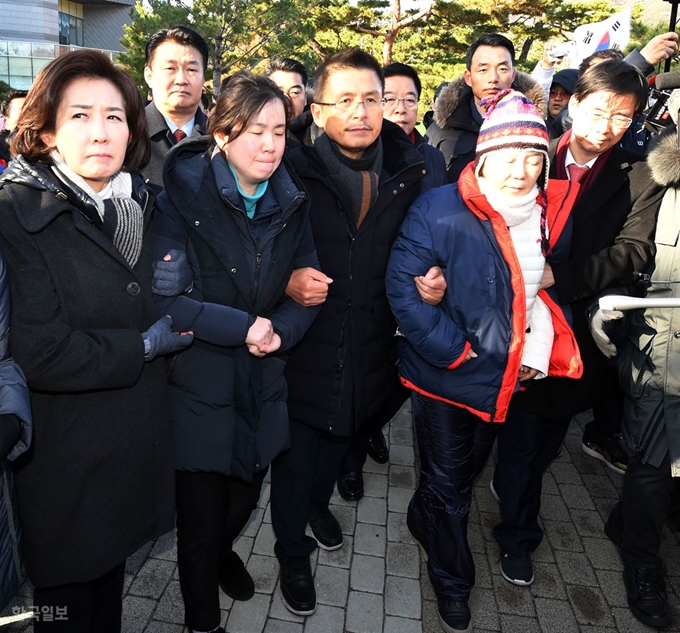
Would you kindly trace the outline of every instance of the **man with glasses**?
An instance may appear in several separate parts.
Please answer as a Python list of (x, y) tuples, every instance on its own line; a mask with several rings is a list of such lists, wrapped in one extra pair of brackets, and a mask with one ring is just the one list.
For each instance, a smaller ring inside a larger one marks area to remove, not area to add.
[(502, 549), (501, 570), (505, 579), (517, 585), (529, 585), (534, 579), (530, 555), (540, 544), (543, 533), (537, 521), (540, 504), (542, 475), (560, 446), (573, 415), (590, 409), (616, 376), (590, 335), (586, 314), (588, 308), (605, 289), (630, 286), (636, 282), (636, 272), (648, 272), (653, 265), (655, 223), (661, 197), (660, 186), (654, 184), (643, 157), (619, 146), (621, 138), (645, 104), (647, 88), (644, 78), (638, 70), (622, 61), (608, 61), (594, 67), (580, 76), (568, 105), (573, 122), (572, 129), (550, 144), (550, 176), (579, 183), (579, 192), (563, 233), (572, 236), (568, 256), (548, 255), (541, 284), (560, 304), (571, 308), (574, 330), (583, 363), (583, 377), (578, 380), (551, 378), (535, 381), (525, 391), (514, 394), (512, 411), (498, 439), (498, 462), (492, 485), (492, 493), (501, 499), (501, 521), (494, 529), (494, 536)]
[[(317, 607), (309, 557), (318, 545), (327, 551), (343, 547), (342, 529), (328, 506), (351, 433), (388, 408), (399, 385), (394, 362), (396, 325), (386, 298), (385, 273), (390, 250), (403, 218), (419, 190), (426, 167), (422, 157), (399, 127), (383, 119), (384, 82), (380, 66), (372, 56), (358, 49), (348, 49), (332, 56), (320, 66), (315, 77), (315, 100), (311, 105), (312, 123), (308, 133), (309, 144), (291, 150), (289, 158), (311, 201), (310, 219), (322, 272), (306, 268), (292, 277), (287, 292), (301, 301), (317, 287), (328, 293), (317, 318), (288, 361), (286, 372), (292, 448), (273, 462), (271, 502), (273, 528), (277, 539), (275, 551), (280, 563), (282, 596), (286, 607), (296, 615), (311, 615)], [(308, 522), (314, 538), (304, 535)]]
[[(403, 63), (394, 63), (382, 68), (385, 84), (383, 117), (402, 128), (425, 161), (426, 174), (419, 185), (422, 192), (447, 183), (446, 167), (444, 158), (440, 151), (428, 144), (415, 128), (417, 122), (418, 106), (421, 90), (421, 83), (415, 69)], [(389, 422), (408, 396), (407, 389), (396, 393), (395, 398), (388, 407), (383, 410), (377, 418), (366, 423), (361, 430), (352, 437), (347, 453), (343, 461), (338, 482), (338, 492), (345, 500), (354, 501), (361, 499), (364, 491), (362, 471), (367, 454), (377, 463), (386, 463), (389, 458), (389, 451), (382, 432), (383, 426)]]

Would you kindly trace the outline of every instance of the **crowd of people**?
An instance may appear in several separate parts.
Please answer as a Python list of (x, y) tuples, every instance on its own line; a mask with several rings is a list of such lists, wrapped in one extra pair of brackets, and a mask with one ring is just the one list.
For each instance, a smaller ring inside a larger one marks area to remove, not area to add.
[[(146, 542), (177, 527), (177, 558), (186, 625), (192, 633), (220, 633), (220, 591), (242, 602), (254, 596), (254, 582), (232, 545), (255, 509), (266, 473), (271, 469), (271, 511), (283, 603), (294, 615), (310, 616), (317, 608), (310, 556), (317, 547), (332, 551), (344, 547), (342, 530), (329, 505), (334, 489), (349, 502), (362, 499), (365, 460), (390, 460), (382, 429), (411, 396), (419, 457), (419, 485), (408, 507), (407, 527), (425, 555), (444, 632), (470, 631), (475, 568), (466, 537), (473, 483), (498, 444), (491, 491), (500, 504), (500, 522), (494, 528), (504, 580), (524, 587), (535, 581), (531, 556), (544, 536), (538, 520), (543, 474), (560, 449), (573, 415), (592, 409), (582, 449), (624, 476), (623, 495), (604, 528), (621, 552), (628, 605), (640, 622), (661, 628), (670, 621), (659, 535), (673, 503), (679, 436), (674, 414), (679, 389), (677, 310), (651, 307), (630, 315), (597, 308), (598, 298), (613, 292), (675, 297), (680, 225), (680, 156), (675, 125), (653, 137), (644, 126), (648, 73), (678, 50), (675, 32), (656, 36), (641, 52), (598, 51), (575, 69), (555, 71), (549, 47), (531, 75), (516, 70), (514, 44), (501, 34), (483, 34), (468, 48), (465, 73), (442, 86), (424, 127), (417, 121), (422, 85), (415, 69), (399, 62), (384, 67), (360, 48), (342, 50), (323, 61), (313, 75), (296, 59), (272, 59), (262, 75), (241, 70), (223, 81), (217, 102), (205, 112), (201, 102), (209, 48), (199, 34), (183, 26), (160, 30), (147, 41), (144, 74), (151, 98), (146, 106), (132, 79), (100, 52), (84, 50), (65, 54), (44, 67), (28, 92), (11, 92), (2, 107), (7, 123), (0, 158), (0, 477), (5, 504), (16, 486), (16, 505), (0, 513), (0, 590), (5, 605), (17, 591), (19, 541), (37, 612), (61, 616), (35, 619), (35, 633), (120, 633), (125, 560)], [(669, 107), (676, 119), (680, 98)]]

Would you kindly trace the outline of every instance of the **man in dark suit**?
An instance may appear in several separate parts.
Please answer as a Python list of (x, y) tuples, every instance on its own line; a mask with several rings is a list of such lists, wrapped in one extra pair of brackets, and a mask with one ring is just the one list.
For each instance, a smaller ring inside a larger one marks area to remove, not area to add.
[(606, 288), (631, 286), (636, 280), (635, 272), (648, 272), (654, 261), (654, 237), (656, 218), (661, 199), (660, 185), (654, 184), (643, 157), (618, 146), (621, 138), (645, 104), (647, 88), (643, 77), (638, 70), (622, 61), (609, 61), (592, 68), (579, 78), (569, 104), (573, 125), (571, 130), (552, 142), (550, 156), (550, 176), (579, 182), (580, 190), (563, 234), (572, 236), (566, 255), (559, 257), (557, 251), (548, 257), (541, 286), (549, 291), (561, 305), (571, 307), (574, 330), (583, 361), (583, 377), (578, 380), (548, 378), (533, 382), (526, 391), (514, 394), (512, 410), (498, 439), (498, 463), (491, 490), (501, 499), (501, 523), (494, 528), (494, 535), (502, 550), (501, 569), (506, 580), (519, 585), (529, 585), (534, 579), (530, 556), (540, 543), (544, 535), (537, 521), (540, 504), (542, 476), (563, 440), (572, 416), (597, 405), (607, 391), (618, 387), (616, 375), (594, 343), (589, 331), (586, 313), (589, 306)]
[(190, 28), (179, 26), (157, 31), (147, 42), (145, 52), (146, 64), (144, 72), (145, 80), (151, 91), (154, 100), (146, 107), (146, 113), (151, 143), (151, 158), (149, 164), (141, 171), (144, 177), (157, 193), (163, 189), (163, 161), (170, 148), (187, 136), (206, 134), (207, 117), (199, 107), (201, 100), (205, 71), (208, 60), (208, 47), (204, 39)]

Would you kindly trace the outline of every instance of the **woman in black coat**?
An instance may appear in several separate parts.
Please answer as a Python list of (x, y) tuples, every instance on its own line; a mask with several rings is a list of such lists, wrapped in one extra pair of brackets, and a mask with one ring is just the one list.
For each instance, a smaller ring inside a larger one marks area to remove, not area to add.
[(194, 331), (195, 344), (174, 359), (169, 376), (172, 427), (175, 441), (179, 572), (187, 627), (199, 631), (213, 631), (220, 625), (219, 586), (234, 599), (247, 600), (254, 594), (253, 581), (231, 547), (257, 503), (267, 465), (289, 445), (288, 392), (284, 374), (288, 351), (301, 340), (319, 309), (302, 307), (284, 294), (293, 268), (319, 267), (309, 222), (309, 202), (293, 174), (281, 163), (285, 146), (287, 99), (271, 80), (244, 71), (233, 75), (209, 119), (209, 137), (187, 140), (170, 150), (164, 168), (165, 191), (159, 197), (160, 212), (154, 227), (157, 289), (178, 274), (186, 257), (193, 273), (186, 279), (174, 280), (183, 295), (157, 297), (158, 314), (170, 314), (178, 328)]
[(171, 332), (167, 316), (155, 323), (151, 290), (151, 253), (147, 226), (154, 198), (134, 171), (146, 162), (149, 152), (143, 104), (132, 79), (95, 51), (79, 51), (57, 58), (42, 70), (27, 97), (13, 144), (15, 158), (0, 179), (0, 245), (8, 264), (12, 300), (10, 341), (14, 355), (27, 376), (33, 410), (34, 432), (32, 447), (15, 462), (26, 572), (35, 586), (34, 605), (55, 620), (40, 616), (34, 623), (34, 630), (103, 633), (120, 631), (125, 559), (145, 543), (173, 528), (173, 476), (164, 364), (156, 355), (173, 352), (192, 340)]

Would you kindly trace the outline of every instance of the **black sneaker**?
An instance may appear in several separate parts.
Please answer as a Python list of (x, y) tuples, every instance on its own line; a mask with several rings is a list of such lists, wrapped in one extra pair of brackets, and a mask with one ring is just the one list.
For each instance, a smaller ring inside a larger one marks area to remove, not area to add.
[(533, 583), (534, 579), (533, 569), (531, 559), (529, 554), (517, 554), (503, 553), (500, 562), (501, 575), (510, 583), (520, 586), (527, 586)]
[(316, 610), (316, 596), (309, 557), (302, 559), (296, 559), (290, 562), (280, 562), (280, 585), (283, 602), (287, 609), (298, 616), (308, 616), (314, 614)]
[(220, 565), (219, 576), (219, 583), (220, 587), (224, 593), (233, 599), (239, 601), (247, 601), (253, 597), (255, 590), (253, 580), (239, 556), (231, 550)]
[(639, 621), (648, 626), (660, 628), (668, 626), (670, 619), (662, 569), (654, 567), (643, 567), (637, 568), (625, 564), (624, 569), (624, 583), (626, 588), (628, 604), (632, 613)]
[(382, 431), (375, 432), (369, 437), (368, 446), (368, 455), (376, 462), (382, 464), (387, 463), (389, 459), (389, 451)]
[(621, 475), (625, 474), (628, 463), (628, 457), (623, 448), (622, 442), (623, 442), (621, 434), (613, 434), (599, 440), (591, 439), (584, 434), (582, 442), (582, 449), (584, 453), (601, 461), (609, 468), (613, 471)]
[(442, 629), (448, 633), (467, 633), (472, 630), (471, 625), (471, 614), (466, 600), (438, 600), (438, 613), (440, 622)]
[(362, 474), (360, 471), (352, 471), (340, 476), (337, 481), (337, 487), (339, 495), (344, 499), (348, 501), (357, 501), (364, 497), (364, 486)]
[(329, 551), (333, 551), (339, 549), (343, 546), (344, 541), (340, 525), (327, 506), (321, 506), (313, 504), (310, 507), (308, 520), (314, 537), (321, 548)]

